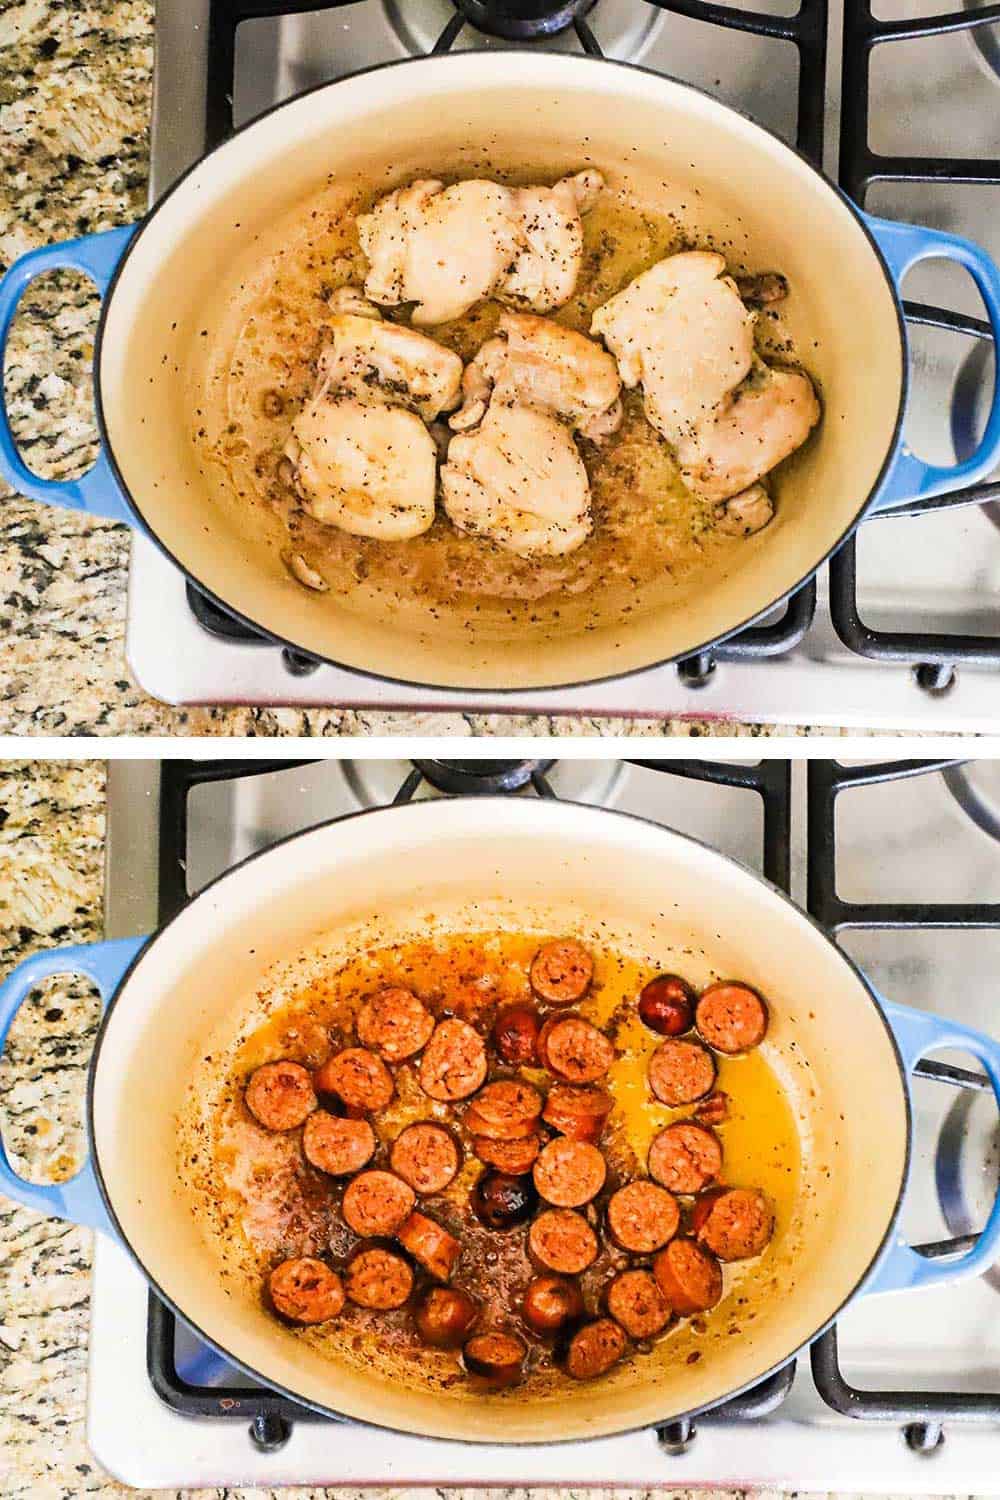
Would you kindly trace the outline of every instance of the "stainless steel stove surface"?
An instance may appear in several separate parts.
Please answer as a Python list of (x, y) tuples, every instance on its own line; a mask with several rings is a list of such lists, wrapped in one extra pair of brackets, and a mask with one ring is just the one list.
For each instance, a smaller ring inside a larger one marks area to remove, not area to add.
[[(1000, 1267), (971, 1284), (860, 1300), (816, 1347), (816, 1370), (801, 1356), (787, 1398), (766, 1402), (752, 1424), (726, 1411), (700, 1418), (693, 1433), (675, 1427), (589, 1443), (525, 1448), (467, 1446), (399, 1437), (357, 1424), (292, 1419), (279, 1397), (262, 1414), (251, 1383), (227, 1368), (151, 1303), (141, 1276), (122, 1251), (98, 1236), (93, 1293), (88, 1418), (90, 1446), (105, 1468), (142, 1488), (221, 1485), (467, 1483), (669, 1486), (718, 1485), (917, 1494), (995, 1494), (1000, 1434)], [(764, 868), (839, 928), (843, 944), (886, 996), (997, 1031), (995, 976), (1000, 949), (1000, 766), (894, 767), (888, 780), (841, 785), (845, 773), (834, 765), (764, 764), (763, 791), (740, 784), (758, 774), (751, 766), (678, 762), (650, 766), (574, 759), (528, 765), (524, 797), (547, 791), (628, 811), (695, 835), (759, 871)], [(234, 774), (222, 764), (119, 762), (109, 768), (108, 935), (145, 931), (232, 863), (294, 831), (416, 789), (414, 764), (402, 761), (328, 761)], [(902, 1227), (913, 1243), (939, 1242), (975, 1232), (998, 1188), (1000, 1142), (993, 1099), (981, 1091), (916, 1080), (914, 1169)], [(844, 1383), (890, 1393), (884, 1421), (858, 1421), (830, 1407), (867, 1403)], [(489, 763), (491, 776), (511, 777), (510, 763)], [(147, 1358), (164, 1399), (157, 1397), (147, 1373)], [(439, 795), (425, 779), (415, 794)], [(440, 762), (427, 770), (440, 783)]]
[[(810, 619), (811, 595), (802, 595), (775, 658), (699, 661), (683, 673), (671, 666), (583, 689), (501, 695), (434, 692), (284, 658), (277, 648), (211, 636), (192, 612), (181, 576), (141, 537), (134, 543), (127, 650), (134, 673), (148, 690), (169, 701), (284, 703), (388, 708), (736, 718), (855, 727), (967, 731), (1000, 729), (1000, 697), (996, 648), (1000, 542), (993, 505), (867, 523), (833, 572), (821, 569), (816, 618), (797, 645), (790, 644)], [(452, 0), (369, 0), (247, 19), (236, 27), (231, 76), (220, 64), (219, 15), (271, 8), (208, 0), (161, 0), (157, 7), (157, 60), (151, 193), (154, 200), (230, 121), (238, 124), (309, 86), (377, 64), (427, 51), (457, 14)], [(869, 144), (876, 151), (908, 159), (902, 181), (875, 182), (867, 208), (969, 234), (1000, 256), (995, 182), (1000, 180), (1000, 60), (993, 26), (882, 43), (872, 51)], [(755, 11), (805, 35), (802, 120), (797, 102), (800, 54), (792, 40), (709, 24), (696, 0), (672, 0), (665, 10), (645, 0), (597, 0), (576, 7), (605, 54), (696, 83), (822, 159), (829, 174), (838, 175), (844, 3), (851, 19), (848, 59), (862, 55), (862, 0), (832, 0), (823, 80), (824, 0), (808, 0), (797, 23), (789, 0), (762, 0)], [(912, 326), (914, 380), (906, 437), (921, 456), (947, 463), (971, 444), (990, 379), (991, 346), (967, 333)], [(914, 271), (905, 290), (914, 301), (974, 317), (980, 310), (971, 284), (951, 265), (935, 261)], [(843, 178), (865, 175), (858, 127), (862, 101), (853, 73), (847, 102)], [(455, 47), (512, 45), (466, 24), (453, 38)], [(924, 14), (921, 0), (895, 0), (891, 20), (905, 30)], [(939, 165), (922, 170), (912, 159), (937, 155), (963, 158), (953, 182)], [(574, 29), (520, 45), (580, 48)], [(964, 638), (950, 651), (940, 634)], [(838, 601), (833, 624), (831, 586)]]

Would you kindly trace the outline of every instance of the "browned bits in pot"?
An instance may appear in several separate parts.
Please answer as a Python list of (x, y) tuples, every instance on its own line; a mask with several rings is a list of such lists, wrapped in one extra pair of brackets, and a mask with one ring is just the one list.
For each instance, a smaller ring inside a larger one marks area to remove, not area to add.
[(656, 1257), (653, 1263), (653, 1273), (660, 1291), (674, 1313), (679, 1316), (688, 1316), (709, 1310), (720, 1301), (723, 1293), (723, 1274), (716, 1258), (692, 1239), (685, 1237), (676, 1237)]
[(466, 1122), (470, 1130), (493, 1139), (506, 1140), (518, 1139), (533, 1132), (542, 1109), (542, 1098), (538, 1091), (529, 1084), (513, 1080), (502, 1080), (486, 1085), (472, 1101), (466, 1115)]
[(298, 1127), (318, 1105), (309, 1071), (297, 1063), (283, 1060), (262, 1065), (252, 1075), (246, 1088), (245, 1099), (247, 1107), (260, 1124), (273, 1131), (286, 1131)]
[(284, 400), (277, 391), (271, 389), (264, 392), (261, 399), (261, 408), (264, 415), (269, 418), (274, 418), (280, 416), (284, 409)]
[(349, 1228), (362, 1237), (380, 1237), (393, 1235), (412, 1211), (415, 1201), (413, 1189), (393, 1173), (377, 1169), (361, 1172), (351, 1181), (345, 1191), (342, 1206), (342, 1215)]
[(375, 1053), (363, 1048), (347, 1048), (337, 1053), (318, 1069), (314, 1076), (315, 1087), (318, 1092), (337, 1095), (349, 1108), (375, 1113), (386, 1106), (393, 1096), (394, 1088), (392, 1078), (381, 1059)]
[(527, 1221), (534, 1209), (537, 1199), (533, 1184), (525, 1175), (509, 1175), (496, 1171), (486, 1171), (478, 1178), (469, 1195), (469, 1203), (474, 1213), (486, 1227), (496, 1231), (507, 1231)]
[(425, 1343), (435, 1348), (456, 1349), (463, 1345), (475, 1326), (480, 1310), (474, 1299), (460, 1289), (442, 1286), (432, 1286), (422, 1295), (414, 1311), (414, 1322), (418, 1333)]
[(771, 304), (782, 300), (787, 296), (789, 288), (787, 279), (782, 273), (772, 272), (763, 272), (734, 277), (741, 299), (749, 304), (759, 306)]
[(418, 1211), (413, 1211), (396, 1232), (398, 1240), (413, 1258), (439, 1281), (448, 1282), (461, 1255), (461, 1245), (452, 1235), (434, 1220)]
[(360, 1171), (370, 1160), (375, 1153), (376, 1141), (373, 1129), (367, 1120), (338, 1117), (318, 1108), (306, 1120), (302, 1139), (303, 1153), (312, 1166), (333, 1176), (348, 1176)]
[(684, 1120), (672, 1123), (659, 1132), (651, 1144), (648, 1156), (648, 1168), (651, 1177), (672, 1192), (686, 1195), (699, 1192), (715, 1179), (721, 1170), (723, 1157), (722, 1146), (712, 1130), (693, 1121)]
[(413, 1273), (405, 1259), (394, 1251), (380, 1247), (363, 1248), (352, 1257), (345, 1271), (344, 1280), (347, 1298), (358, 1305), (374, 1310), (385, 1311), (399, 1308), (407, 1302), (413, 1288)]
[(633, 1269), (620, 1274), (611, 1281), (605, 1293), (605, 1304), (608, 1312), (633, 1340), (642, 1340), (654, 1337), (667, 1327), (673, 1315), (671, 1307), (661, 1292), (653, 1275), (645, 1269)]
[(773, 1210), (765, 1195), (758, 1189), (717, 1188), (707, 1193), (696, 1203), (692, 1219), (692, 1227), (698, 1240), (722, 1261), (732, 1261), (754, 1257), (763, 1252), (772, 1237), (774, 1226)]
[(359, 1010), (356, 1026), (358, 1038), (365, 1048), (370, 1048), (391, 1064), (412, 1057), (425, 1046), (434, 1029), (434, 1018), (420, 1000), (406, 988), (395, 987), (380, 991), (366, 1000)]
[(529, 1327), (539, 1334), (555, 1334), (581, 1319), (585, 1310), (583, 1297), (579, 1286), (576, 1282), (554, 1274), (542, 1274), (532, 1279), (525, 1292), (522, 1305), (522, 1315)]
[(517, 1338), (508, 1334), (495, 1332), (475, 1335), (466, 1342), (463, 1351), (463, 1360), (468, 1373), (491, 1389), (503, 1389), (514, 1385), (520, 1378), (526, 1351), (524, 1344)]
[(437, 1024), (419, 1064), (419, 1082), (428, 1096), (441, 1101), (453, 1101), (467, 1098), (481, 1087), (487, 1075), (487, 1057), (483, 1040), (469, 1024), (457, 1018), (449, 1018)]
[(672, 1037), (687, 1031), (693, 1026), (695, 994), (691, 986), (679, 976), (671, 974), (661, 974), (649, 981), (642, 989), (638, 1005), (638, 1013), (644, 1024), (659, 1034)]
[(650, 1059), (648, 1070), (649, 1083), (653, 1093), (662, 1103), (675, 1107), (692, 1103), (708, 1094), (714, 1086), (716, 1075), (716, 1064), (710, 1052), (700, 1042), (670, 1039), (661, 1044)]
[(597, 1196), (604, 1184), (606, 1176), (606, 1164), (600, 1150), (588, 1143), (559, 1136), (546, 1146), (535, 1163), (533, 1175), (535, 1185), (541, 1197), (556, 1207), (579, 1208)]
[(727, 1055), (741, 1053), (756, 1047), (764, 1039), (768, 1024), (768, 1012), (764, 1000), (750, 987), (743, 984), (726, 982), (713, 985), (706, 989), (699, 998), (695, 1010), (695, 1023), (699, 1034), (710, 1046)]
[(595, 1082), (606, 1074), (614, 1061), (615, 1053), (612, 1042), (589, 1022), (577, 1015), (555, 1018), (542, 1029), (539, 1047), (541, 1059), (549, 1070), (562, 1080), (577, 1084)]
[(599, 1247), (596, 1235), (587, 1220), (580, 1214), (572, 1210), (553, 1208), (543, 1212), (534, 1220), (529, 1231), (528, 1242), (530, 1254), (538, 1265), (562, 1275), (576, 1275), (587, 1269), (597, 1257)]
[(502, 1010), (495, 1021), (492, 1034), (493, 1045), (501, 1061), (512, 1067), (534, 1066), (538, 1064), (538, 1037), (541, 1026), (541, 1018), (534, 1006), (527, 1004), (514, 1004)]
[(612, 1237), (621, 1248), (636, 1254), (649, 1254), (659, 1249), (676, 1234), (680, 1220), (679, 1208), (671, 1193), (656, 1184), (642, 1180), (635, 1180), (618, 1189), (609, 1199), (607, 1207), (607, 1224)]
[(473, 1136), (473, 1150), (477, 1158), (486, 1165), (495, 1168), (504, 1175), (513, 1176), (525, 1175), (530, 1172), (541, 1148), (541, 1136), (536, 1132), (512, 1141), (501, 1141), (478, 1135)]
[(585, 1380), (596, 1378), (605, 1374), (617, 1363), (625, 1352), (627, 1345), (626, 1335), (618, 1323), (610, 1318), (600, 1318), (581, 1327), (569, 1341), (564, 1358), (565, 1371), (574, 1379)]
[(309, 1257), (299, 1257), (286, 1260), (273, 1269), (269, 1276), (268, 1287), (273, 1306), (284, 1317), (301, 1324), (321, 1323), (338, 1316), (344, 1307), (345, 1295), (341, 1277), (321, 1260)]
[(728, 1094), (721, 1090), (715, 1090), (696, 1105), (694, 1113), (698, 1121), (708, 1126), (715, 1127), (720, 1125), (726, 1121), (729, 1115), (730, 1098)]
[(602, 1085), (578, 1086), (556, 1082), (550, 1090), (541, 1116), (545, 1122), (560, 1133), (575, 1139), (596, 1142), (600, 1137), (612, 1107), (612, 1096)]
[(531, 964), (529, 976), (531, 987), (538, 998), (549, 1005), (562, 1006), (570, 1005), (583, 998), (589, 989), (593, 978), (593, 960), (585, 948), (574, 939), (562, 939), (547, 943), (538, 950)]
[(453, 1180), (460, 1166), (460, 1155), (458, 1147), (450, 1132), (443, 1126), (429, 1122), (419, 1122), (404, 1128), (393, 1144), (390, 1155), (390, 1164), (393, 1170), (419, 1194), (426, 1195), (441, 1192)]

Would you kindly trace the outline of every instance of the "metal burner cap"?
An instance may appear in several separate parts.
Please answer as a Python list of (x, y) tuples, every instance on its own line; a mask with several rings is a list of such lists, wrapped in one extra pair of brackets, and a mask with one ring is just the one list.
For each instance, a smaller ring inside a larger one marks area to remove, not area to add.
[[(665, 14), (652, 5), (630, 0), (590, 0), (590, 4), (573, 5), (566, 3), (549, 7), (553, 11), (575, 11), (584, 17), (602, 51), (615, 58), (638, 62), (665, 23)], [(468, 0), (382, 0), (388, 21), (406, 50), (416, 56), (429, 53), (458, 9), (467, 14)], [(511, 46), (511, 39), (495, 35), (467, 22), (456, 40), (452, 50), (464, 50)], [(514, 44), (527, 45), (537, 44), (552, 50), (579, 52), (580, 46), (572, 27), (568, 26), (556, 34), (545, 33)]]

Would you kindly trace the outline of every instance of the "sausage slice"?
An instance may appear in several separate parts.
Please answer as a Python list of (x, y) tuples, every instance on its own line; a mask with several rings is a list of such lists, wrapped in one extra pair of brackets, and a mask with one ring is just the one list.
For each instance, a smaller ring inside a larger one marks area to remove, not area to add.
[(304, 1324), (320, 1323), (336, 1317), (343, 1310), (345, 1295), (341, 1277), (323, 1261), (310, 1257), (298, 1257), (285, 1260), (271, 1271), (268, 1284), (271, 1301), (276, 1310), (290, 1320)]
[(466, 1022), (457, 1018), (448, 1018), (437, 1025), (425, 1049), (419, 1065), (419, 1081), (426, 1094), (437, 1100), (452, 1101), (467, 1098), (481, 1087), (487, 1075), (487, 1060), (485, 1044), (477, 1032)]
[(349, 1228), (362, 1237), (392, 1236), (414, 1208), (415, 1199), (414, 1190), (399, 1177), (385, 1170), (374, 1169), (362, 1172), (350, 1182), (345, 1191), (342, 1206), (342, 1215)]
[(421, 1297), (414, 1312), (414, 1323), (421, 1338), (432, 1347), (450, 1349), (462, 1347), (479, 1317), (480, 1310), (477, 1302), (461, 1289), (442, 1286), (431, 1286)]
[(479, 1135), (473, 1136), (473, 1149), (477, 1158), (485, 1164), (508, 1176), (521, 1176), (530, 1172), (541, 1148), (541, 1136), (536, 1132), (528, 1136), (512, 1141), (500, 1141)]
[(314, 1074), (314, 1084), (318, 1092), (336, 1095), (350, 1108), (376, 1113), (386, 1106), (393, 1096), (394, 1088), (392, 1078), (381, 1059), (374, 1053), (364, 1048), (346, 1048), (335, 1054)]
[(635, 1180), (616, 1190), (607, 1203), (607, 1224), (612, 1237), (621, 1248), (637, 1254), (649, 1254), (659, 1249), (676, 1234), (680, 1219), (679, 1207), (671, 1193), (656, 1184), (643, 1180)]
[(498, 1139), (509, 1139), (529, 1133), (534, 1128), (542, 1109), (542, 1098), (538, 1091), (529, 1084), (514, 1080), (500, 1080), (487, 1085), (477, 1094), (470, 1107), (485, 1128), (482, 1132)]
[(528, 1246), (533, 1259), (541, 1266), (562, 1275), (573, 1275), (581, 1273), (596, 1259), (598, 1252), (598, 1241), (593, 1229), (583, 1216), (572, 1210), (554, 1208), (542, 1212), (532, 1223), (528, 1237)]
[(627, 1344), (626, 1336), (622, 1328), (613, 1319), (605, 1317), (586, 1324), (577, 1331), (568, 1344), (564, 1361), (566, 1371), (573, 1379), (584, 1380), (596, 1378), (607, 1373), (624, 1354)]
[(245, 1092), (245, 1101), (248, 1108), (260, 1124), (273, 1131), (286, 1131), (298, 1127), (318, 1105), (311, 1077), (307, 1069), (292, 1061), (282, 1060), (262, 1065), (252, 1074)]
[(522, 1316), (529, 1327), (539, 1334), (553, 1334), (580, 1320), (584, 1316), (585, 1307), (582, 1293), (576, 1281), (546, 1273), (534, 1277), (526, 1289), (522, 1304)]
[(508, 1006), (498, 1015), (493, 1027), (492, 1036), (493, 1045), (501, 1061), (512, 1067), (536, 1066), (538, 1062), (537, 1044), (541, 1023), (539, 1014), (534, 1005), (521, 1003)]
[(588, 1021), (576, 1015), (555, 1018), (543, 1027), (539, 1040), (540, 1057), (546, 1067), (559, 1078), (575, 1084), (591, 1083), (605, 1076), (615, 1059), (615, 1050), (610, 1040)]
[(653, 1274), (660, 1292), (674, 1313), (681, 1317), (709, 1310), (720, 1301), (723, 1291), (723, 1274), (716, 1258), (690, 1238), (678, 1237), (671, 1241), (653, 1260)]
[(718, 1138), (710, 1128), (689, 1120), (673, 1122), (657, 1134), (651, 1144), (648, 1155), (648, 1170), (653, 1179), (672, 1192), (685, 1195), (698, 1193), (717, 1177), (722, 1167), (723, 1151)]
[(676, 1039), (669, 1039), (661, 1044), (652, 1055), (648, 1068), (649, 1083), (655, 1097), (665, 1104), (675, 1107), (692, 1103), (708, 1094), (714, 1086), (716, 1077), (716, 1065), (712, 1054), (699, 1042)]
[(543, 1120), (563, 1135), (593, 1143), (599, 1139), (612, 1106), (611, 1094), (602, 1085), (576, 1086), (557, 1082), (549, 1091), (542, 1114)]
[(434, 1016), (412, 992), (402, 986), (383, 990), (366, 1000), (358, 1012), (356, 1027), (358, 1038), (363, 1046), (376, 1052), (388, 1062), (397, 1063), (414, 1055), (424, 1047), (434, 1030)]
[(549, 1005), (558, 1006), (570, 1005), (583, 998), (589, 989), (593, 978), (593, 960), (585, 948), (574, 939), (561, 939), (544, 944), (535, 955), (528, 974), (531, 986), (537, 997)]
[(727, 1055), (744, 1052), (757, 1046), (764, 1038), (768, 1025), (768, 1011), (765, 1002), (757, 992), (747, 985), (723, 981), (708, 987), (698, 999), (695, 1009), (695, 1025), (699, 1034), (710, 1046)]
[(444, 1126), (429, 1122), (419, 1122), (405, 1128), (395, 1140), (390, 1153), (391, 1169), (419, 1194), (426, 1195), (443, 1191), (457, 1174), (460, 1164), (459, 1149), (452, 1135)]
[(402, 1307), (407, 1301), (413, 1288), (413, 1272), (403, 1257), (393, 1251), (380, 1247), (371, 1247), (360, 1250), (350, 1261), (345, 1271), (344, 1281), (347, 1298), (358, 1305), (374, 1310), (385, 1311)]
[(696, 1118), (700, 1123), (714, 1127), (722, 1124), (728, 1119), (730, 1102), (729, 1096), (725, 1091), (715, 1090), (696, 1105), (694, 1112)]
[(772, 1237), (774, 1226), (773, 1210), (765, 1195), (758, 1189), (721, 1188), (705, 1195), (695, 1206), (692, 1223), (697, 1239), (724, 1262), (754, 1257), (763, 1252)]
[(673, 1313), (670, 1304), (664, 1297), (652, 1273), (643, 1269), (633, 1269), (623, 1273), (613, 1279), (605, 1292), (605, 1304), (608, 1312), (633, 1340), (649, 1339), (663, 1331), (670, 1323)]
[(493, 1389), (502, 1389), (513, 1385), (519, 1380), (526, 1350), (521, 1340), (512, 1335), (495, 1332), (475, 1335), (466, 1342), (463, 1351), (463, 1361), (469, 1373)]
[(461, 1245), (450, 1233), (432, 1219), (417, 1211), (412, 1211), (396, 1232), (396, 1236), (405, 1249), (426, 1270), (439, 1281), (445, 1282), (449, 1280), (461, 1253)]
[(543, 1199), (557, 1207), (578, 1208), (593, 1199), (603, 1187), (606, 1176), (606, 1163), (600, 1151), (594, 1146), (585, 1142), (559, 1137), (546, 1146), (536, 1161), (533, 1174), (535, 1186)]
[(303, 1132), (302, 1144), (305, 1157), (315, 1168), (334, 1176), (348, 1176), (360, 1171), (375, 1154), (376, 1142), (374, 1131), (367, 1120), (337, 1117), (322, 1109), (317, 1109), (307, 1118)]

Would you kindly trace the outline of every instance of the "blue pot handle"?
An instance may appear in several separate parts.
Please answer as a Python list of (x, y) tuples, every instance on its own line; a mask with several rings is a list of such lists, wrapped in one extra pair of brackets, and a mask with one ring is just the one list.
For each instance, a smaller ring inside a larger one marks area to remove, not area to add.
[[(922, 226), (862, 215), (886, 262), (899, 292), (903, 278), (914, 265), (927, 259), (944, 258), (960, 264), (969, 272), (981, 294), (992, 333), (994, 348), (1000, 346), (1000, 270), (986, 251), (965, 238)], [(1000, 458), (1000, 365), (998, 361), (989, 416), (981, 442), (972, 456), (953, 465), (933, 465), (918, 458), (901, 440), (869, 513), (882, 512), (977, 483), (992, 471)]]
[[(11, 1025), (26, 997), (45, 979), (54, 975), (73, 973), (86, 975), (96, 984), (105, 1008), (118, 987), (125, 972), (148, 938), (144, 936), (44, 950), (21, 963), (0, 986), (0, 1052), (3, 1048)], [(49, 1216), (113, 1233), (88, 1155), (75, 1176), (67, 1182), (49, 1185), (31, 1184), (13, 1170), (0, 1137), (0, 1191), (17, 1203)]]
[(0, 475), (20, 494), (42, 502), (134, 525), (138, 523), (114, 477), (103, 449), (91, 469), (76, 479), (61, 481), (45, 479), (33, 473), (22, 459), (13, 438), (3, 390), (3, 375), (9, 331), (21, 298), (31, 281), (42, 273), (62, 269), (74, 269), (91, 277), (103, 297), (136, 226), (130, 225), (32, 251), (19, 258), (0, 280)]
[[(941, 1284), (984, 1274), (1000, 1257), (1000, 1198), (999, 1194), (974, 1246), (961, 1254), (945, 1259), (932, 1259), (918, 1253), (904, 1240), (897, 1230), (863, 1289), (864, 1294), (888, 1292)], [(890, 1002), (879, 997), (881, 1007), (895, 1037), (908, 1078), (918, 1061), (932, 1051), (953, 1047), (972, 1055), (983, 1065), (1000, 1108), (1000, 1042), (981, 1032), (927, 1013)]]

